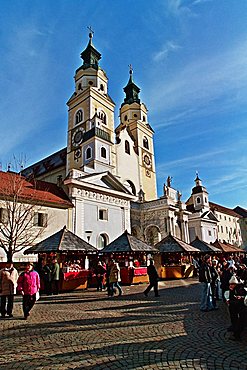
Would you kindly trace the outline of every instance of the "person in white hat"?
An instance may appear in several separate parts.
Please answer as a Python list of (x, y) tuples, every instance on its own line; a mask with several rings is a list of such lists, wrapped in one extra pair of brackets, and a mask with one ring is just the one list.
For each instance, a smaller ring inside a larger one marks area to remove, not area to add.
[(240, 335), (244, 328), (245, 318), (247, 314), (247, 310), (244, 304), (244, 300), (247, 293), (242, 283), (238, 279), (234, 274), (229, 281), (229, 298), (227, 301), (229, 308), (230, 317), (231, 321), (231, 326), (228, 330), (233, 332), (233, 336), (228, 339), (235, 340), (241, 340)]
[(230, 278), (229, 283), (229, 285), (233, 285), (232, 286), (240, 283), (236, 276), (234, 275)]

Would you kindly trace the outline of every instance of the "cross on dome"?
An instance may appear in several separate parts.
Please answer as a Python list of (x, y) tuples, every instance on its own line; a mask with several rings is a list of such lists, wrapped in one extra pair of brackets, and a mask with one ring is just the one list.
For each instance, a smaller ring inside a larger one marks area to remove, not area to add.
[(132, 74), (133, 74), (133, 69), (132, 64), (130, 64), (128, 65), (129, 69), (129, 73)]
[(90, 31), (89, 34), (89, 38), (92, 39), (94, 34), (94, 32), (92, 28), (92, 26), (87, 26), (88, 30)]

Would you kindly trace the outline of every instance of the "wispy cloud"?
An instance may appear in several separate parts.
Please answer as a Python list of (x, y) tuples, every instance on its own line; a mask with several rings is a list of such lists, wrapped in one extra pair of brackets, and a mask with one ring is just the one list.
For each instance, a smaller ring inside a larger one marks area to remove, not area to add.
[(180, 158), (173, 160), (160, 163), (157, 164), (157, 170), (158, 176), (164, 177), (163, 176), (168, 173), (166, 172), (172, 169), (178, 169), (179, 167), (183, 167), (183, 169), (190, 169), (195, 167), (196, 166), (200, 167), (199, 166), (200, 163), (203, 163), (204, 167), (208, 163), (214, 158), (225, 153), (226, 149), (227, 148), (221, 148), (216, 150), (205, 153), (205, 152), (198, 154), (194, 154), (190, 156), (184, 156)]
[[(162, 78), (162, 74), (158, 74), (158, 78), (150, 88), (150, 105), (156, 113), (163, 113), (170, 122), (169, 116), (173, 117), (171, 121), (177, 121), (173, 118), (176, 111), (177, 120), (187, 117), (205, 114), (210, 114), (210, 111), (220, 110), (228, 111), (238, 104), (247, 104), (247, 40), (242, 41), (235, 48), (223, 53), (207, 59), (199, 59), (187, 65), (181, 70), (174, 74), (170, 80), (166, 80), (167, 76)], [(220, 104), (218, 104), (218, 99), (222, 99)]]
[(196, 5), (206, 3), (214, 1), (212, 0), (194, 0), (192, 4), (192, 5)]
[(236, 168), (235, 171), (229, 174), (222, 176), (217, 177), (214, 179), (208, 182), (208, 186), (210, 189), (210, 194), (213, 195), (228, 193), (233, 191), (235, 194), (238, 190), (243, 189), (247, 189), (247, 175), (246, 170), (244, 174), (241, 169)]
[(4, 56), (4, 74), (0, 81), (0, 88), (4, 88), (7, 99), (1, 99), (0, 104), (1, 127), (0, 138), (1, 143), (0, 152), (0, 157), (4, 156), (7, 152), (11, 152), (13, 148), (25, 138), (34, 130), (47, 122), (52, 110), (52, 103), (50, 106), (46, 103), (50, 99), (49, 82), (51, 79), (49, 68), (49, 36), (51, 31), (38, 28), (30, 24), (25, 24), (24, 26), (18, 25), (9, 33), (8, 40), (8, 48)]
[(159, 62), (162, 60), (166, 59), (170, 53), (175, 52), (182, 47), (180, 47), (180, 46), (173, 41), (167, 41), (165, 45), (163, 46), (161, 50), (154, 54), (153, 59), (154, 61), (158, 61)]
[(192, 3), (188, 4), (188, 2), (186, 5), (185, 1), (181, 0), (168, 0), (167, 3), (167, 8), (171, 15), (178, 17), (185, 16), (195, 16), (195, 14), (192, 10), (191, 7)]

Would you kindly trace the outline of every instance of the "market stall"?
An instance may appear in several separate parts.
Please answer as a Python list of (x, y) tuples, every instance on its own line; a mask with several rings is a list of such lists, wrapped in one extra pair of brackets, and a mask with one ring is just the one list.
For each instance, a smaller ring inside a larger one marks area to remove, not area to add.
[(145, 283), (150, 282), (147, 273), (147, 260), (152, 254), (157, 253), (157, 249), (148, 245), (144, 242), (131, 235), (126, 231), (112, 242), (105, 247), (101, 252), (107, 259), (116, 259), (119, 264), (120, 268), (121, 280), (122, 284), (132, 284)]
[(193, 274), (192, 254), (198, 253), (199, 249), (196, 248), (171, 235), (169, 235), (163, 239), (155, 245), (159, 252), (155, 260), (158, 272), (160, 278), (165, 279), (173, 279), (189, 277)]
[(226, 241), (221, 242), (218, 240), (216, 240), (213, 244), (214, 247), (216, 247), (221, 250), (224, 255), (227, 256), (234, 254), (238, 255), (241, 254), (243, 254), (242, 255), (246, 253), (243, 249), (239, 248), (238, 247), (226, 242)]
[(196, 239), (191, 242), (190, 244), (194, 247), (198, 249), (199, 249), (200, 253), (199, 251), (200, 256), (202, 256), (206, 254), (214, 255), (218, 255), (218, 254), (222, 253), (222, 249), (219, 248), (212, 244), (209, 244), (204, 241), (200, 240), (197, 236)]
[(78, 289), (87, 289), (88, 279), (90, 275), (90, 265), (96, 257), (97, 249), (64, 227), (63, 229), (52, 235), (24, 252), (26, 254), (35, 253), (39, 255), (39, 263), (37, 267), (40, 273), (42, 282), (41, 288), (44, 288), (43, 270), (42, 266), (49, 265), (54, 258), (57, 259), (60, 267), (59, 288), (60, 291), (66, 291)]

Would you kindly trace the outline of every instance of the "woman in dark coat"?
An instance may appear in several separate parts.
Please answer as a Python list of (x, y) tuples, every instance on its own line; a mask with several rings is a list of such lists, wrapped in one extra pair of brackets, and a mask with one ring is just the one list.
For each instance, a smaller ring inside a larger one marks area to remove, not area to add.
[(104, 279), (106, 272), (106, 268), (102, 265), (101, 261), (99, 261), (97, 267), (95, 268), (95, 272), (97, 284), (97, 291), (102, 291), (102, 290), (104, 287)]

